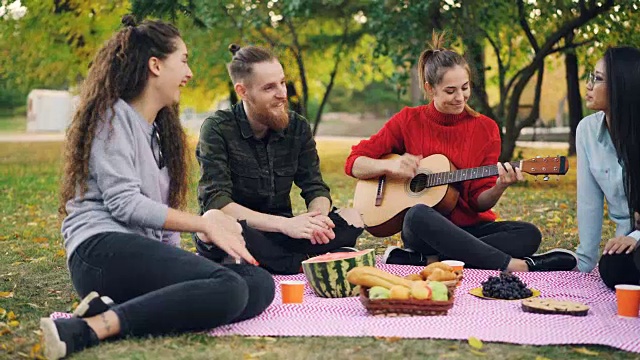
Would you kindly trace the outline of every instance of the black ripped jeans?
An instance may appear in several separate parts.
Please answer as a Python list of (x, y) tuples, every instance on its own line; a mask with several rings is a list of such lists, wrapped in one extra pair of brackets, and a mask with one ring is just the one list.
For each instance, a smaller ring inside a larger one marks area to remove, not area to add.
[(402, 239), (405, 247), (421, 253), (426, 256), (438, 255), (440, 259), (452, 259), (464, 261), (466, 267), (497, 270), (505, 270), (511, 259), (531, 256), (537, 251), (541, 241), (541, 233), (535, 225), (524, 222), (507, 221), (495, 222), (487, 222), (467, 227), (459, 227), (432, 208), (425, 205), (417, 205), (408, 210), (405, 216), (402, 231)]
[(74, 252), (70, 259), (70, 271), (74, 287), (82, 298), (92, 291), (108, 296), (117, 304), (112, 309), (118, 316), (121, 326), (121, 336), (161, 335), (191, 331), (200, 331), (254, 317), (264, 311), (273, 301), (275, 288), (272, 276), (265, 270), (252, 265), (232, 265), (224, 266), (192, 253), (136, 234), (110, 232), (96, 235), (81, 244)]

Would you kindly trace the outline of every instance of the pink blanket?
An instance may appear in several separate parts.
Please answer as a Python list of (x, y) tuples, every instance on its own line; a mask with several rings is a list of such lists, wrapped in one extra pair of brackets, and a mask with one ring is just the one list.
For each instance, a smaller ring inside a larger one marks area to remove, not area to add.
[[(517, 274), (526, 284), (541, 291), (542, 297), (580, 301), (592, 307), (586, 317), (577, 317), (562, 315), (545, 315), (526, 313), (521, 310), (519, 301), (501, 301), (480, 299), (468, 294), (469, 290), (478, 286), (491, 275), (498, 275), (495, 271), (465, 269), (465, 278), (456, 293), (455, 305), (446, 316), (435, 316), (388, 318), (369, 316), (357, 298), (327, 299), (316, 297), (311, 288), (306, 286), (304, 304), (282, 304), (278, 285), (275, 301), (264, 313), (254, 319), (213, 329), (209, 333), (213, 336), (240, 335), (253, 336), (330, 336), (363, 337), (367, 336), (386, 337), (452, 339), (467, 339), (471, 336), (486, 341), (536, 345), (577, 344), (599, 344), (640, 353), (640, 319), (623, 319), (616, 315), (615, 294), (604, 286), (597, 275), (571, 272), (525, 273)], [(388, 265), (378, 265), (382, 269), (401, 276), (419, 272), (419, 267)], [(274, 276), (277, 285), (284, 280), (304, 280), (304, 275), (290, 276)], [(69, 314), (55, 313), (51, 317), (65, 317)]]

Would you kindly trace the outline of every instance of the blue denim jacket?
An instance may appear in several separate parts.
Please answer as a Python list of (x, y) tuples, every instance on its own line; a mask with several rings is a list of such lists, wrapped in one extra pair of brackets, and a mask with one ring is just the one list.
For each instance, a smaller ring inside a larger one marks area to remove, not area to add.
[(606, 198), (609, 217), (616, 225), (615, 236), (627, 235), (640, 240), (640, 231), (632, 231), (626, 196), (624, 190), (622, 174), (622, 167), (618, 161), (617, 155), (605, 122), (605, 116), (603, 112), (598, 112), (584, 118), (578, 125), (576, 136), (576, 146), (578, 163), (577, 168), (577, 202), (579, 238), (580, 242), (577, 251), (579, 260), (578, 267), (581, 272), (590, 272), (596, 265), (599, 258), (599, 247), (601, 242), (609, 239), (602, 239), (602, 230), (604, 206), (604, 202)]

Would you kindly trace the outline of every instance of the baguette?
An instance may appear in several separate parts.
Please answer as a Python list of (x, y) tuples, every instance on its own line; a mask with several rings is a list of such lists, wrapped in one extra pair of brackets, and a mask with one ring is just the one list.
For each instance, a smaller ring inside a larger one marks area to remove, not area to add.
[(374, 286), (381, 286), (388, 289), (396, 285), (400, 285), (410, 289), (414, 282), (410, 280), (391, 274), (371, 266), (360, 266), (362, 267), (357, 267), (351, 270), (347, 273), (347, 280), (351, 283), (355, 285), (365, 286), (370, 288)]

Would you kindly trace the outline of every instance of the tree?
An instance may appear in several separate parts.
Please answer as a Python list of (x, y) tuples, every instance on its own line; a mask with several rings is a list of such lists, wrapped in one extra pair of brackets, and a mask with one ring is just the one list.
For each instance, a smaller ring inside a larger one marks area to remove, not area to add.
[[(583, 64), (583, 68), (592, 69), (596, 61), (601, 58), (605, 49), (610, 46), (632, 45), (637, 47), (640, 43), (640, 5), (637, 1), (619, 1), (606, 16), (599, 16), (590, 24), (575, 31), (575, 37), (586, 39), (591, 38), (596, 40), (585, 46), (574, 49), (568, 49), (565, 53), (565, 62), (567, 70), (567, 94), (569, 106), (569, 122), (570, 126), (569, 155), (574, 155), (576, 151), (575, 146), (575, 138), (577, 126), (583, 115), (582, 111), (583, 107), (579, 81), (579, 64)], [(565, 38), (565, 45), (572, 44), (574, 33)]]
[(124, 14), (126, 1), (90, 0), (28, 1), (22, 2), (26, 9), (23, 18), (0, 18), (0, 88), (9, 88), (19, 93), (22, 98), (34, 87), (41, 87), (57, 89), (66, 89), (74, 87), (86, 74), (90, 60), (99, 46), (117, 28), (120, 21), (118, 14)]
[[(582, 101), (579, 86), (579, 66), (575, 48), (571, 48), (564, 52), (564, 60), (566, 72), (568, 113), (569, 113), (570, 135), (568, 156), (576, 154), (575, 141), (576, 130), (578, 123), (583, 118), (582, 105)], [(564, 41), (567, 46), (570, 46), (574, 44), (574, 32), (565, 35)]]
[[(549, 55), (593, 42), (592, 37), (564, 46), (561, 41), (569, 34), (609, 11), (613, 6), (613, 0), (598, 1), (592, 0), (546, 0), (530, 1), (518, 0), (514, 3), (502, 0), (482, 1), (448, 1), (417, 2), (405, 1), (394, 7), (392, 11), (386, 10), (387, 18), (392, 16), (396, 18), (410, 17), (417, 13), (424, 15), (431, 6), (438, 6), (442, 23), (454, 33), (462, 34), (460, 43), (480, 74), (487, 70), (480, 53), (486, 40), (496, 57), (499, 94), (499, 101), (497, 107), (491, 107), (487, 101), (486, 88), (482, 87), (483, 78), (474, 88), (475, 97), (479, 99), (481, 111), (493, 117), (504, 130), (502, 134), (502, 146), (501, 161), (506, 161), (512, 158), (516, 140), (524, 127), (531, 126), (539, 117), (542, 81), (544, 74), (544, 62)], [(380, 49), (390, 51), (388, 47), (411, 38), (407, 32), (400, 25), (400, 29), (382, 29)], [(522, 93), (536, 74), (534, 97), (531, 112), (522, 119), (518, 118)], [(379, 8), (389, 7), (384, 0), (374, 1)], [(404, 57), (396, 64), (407, 67)], [(423, 42), (429, 34), (423, 34)]]
[[(194, 23), (213, 34), (222, 29), (234, 29), (233, 35), (222, 30), (223, 38), (229, 42), (244, 44), (260, 43), (265, 44), (281, 55), (281, 59), (286, 69), (294, 68), (298, 71), (295, 76), (302, 90), (297, 92), (301, 100), (299, 106), (303, 116), (309, 117), (309, 102), (312, 97), (311, 90), (311, 82), (321, 83), (319, 93), (320, 104), (314, 120), (314, 135), (321, 120), (322, 112), (340, 72), (345, 70), (347, 58), (358, 55), (352, 52), (358, 45), (364, 34), (361, 13), (367, 1), (353, 0), (288, 1), (229, 0), (223, 3), (193, 0), (184, 1), (174, 0), (132, 0), (133, 10), (138, 17), (155, 16), (177, 19), (181, 16), (189, 17)], [(329, 71), (319, 72), (309, 69), (309, 60), (318, 56)]]

